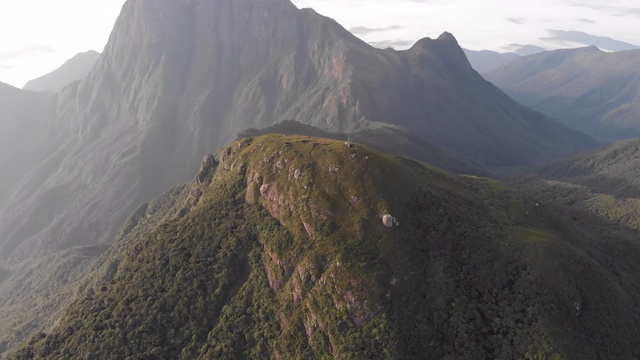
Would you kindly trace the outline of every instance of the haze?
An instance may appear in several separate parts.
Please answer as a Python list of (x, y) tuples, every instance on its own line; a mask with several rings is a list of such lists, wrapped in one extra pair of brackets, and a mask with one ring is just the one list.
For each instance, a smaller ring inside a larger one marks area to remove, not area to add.
[[(444, 31), (452, 32), (463, 47), (474, 50), (486, 49), (503, 52), (516, 49), (511, 44), (536, 45), (549, 49), (583, 46), (595, 36), (614, 39), (633, 45), (640, 36), (640, 29), (637, 25), (640, 9), (634, 0), (614, 0), (603, 2), (579, 0), (531, 0), (514, 2), (506, 0), (486, 0), (482, 1), (460, 0), (447, 1), (441, 0), (293, 0), (298, 7), (313, 7), (317, 12), (335, 19), (364, 40), (377, 47), (407, 48), (422, 37), (436, 37)], [(27, 81), (52, 71), (78, 52), (90, 50), (101, 51), (125, 0), (63, 0), (54, 2), (42, 0), (26, 0), (20, 1), (0, 0), (0, 81), (21, 88)], [(578, 31), (580, 36), (569, 36), (564, 31)]]

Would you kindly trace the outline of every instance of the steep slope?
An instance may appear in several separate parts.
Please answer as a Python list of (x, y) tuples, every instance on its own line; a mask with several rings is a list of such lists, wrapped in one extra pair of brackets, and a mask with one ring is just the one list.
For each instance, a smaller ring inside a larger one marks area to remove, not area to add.
[[(220, 151), (216, 160), (208, 156), (190, 188), (186, 202), (182, 190), (173, 190), (185, 207), (167, 221), (144, 232), (132, 243), (116, 243), (114, 253), (119, 259), (103, 285), (76, 301), (48, 334), (36, 334), (8, 359), (34, 359), (76, 357), (111, 358), (279, 358), (408, 359), (425, 357), (478, 359), (549, 358), (586, 359), (608, 358), (633, 359), (640, 355), (633, 345), (638, 337), (639, 307), (637, 303), (640, 247), (637, 242), (609, 234), (605, 239), (584, 231), (557, 213), (490, 180), (455, 176), (416, 162), (384, 155), (362, 146), (355, 149), (337, 141), (297, 136), (272, 135), (233, 143)], [(133, 229), (149, 208), (142, 208), (127, 227)], [(381, 220), (387, 212), (397, 219), (387, 228)], [(172, 214), (180, 205), (165, 207)]]
[(293, 135), (302, 135), (328, 138), (346, 141), (351, 139), (355, 147), (359, 143), (389, 154), (418, 160), (438, 167), (456, 174), (464, 174), (482, 176), (488, 176), (489, 172), (478, 165), (432, 144), (423, 137), (400, 126), (382, 125), (378, 127), (358, 131), (351, 133), (330, 133), (309, 125), (302, 124), (293, 120), (287, 120), (262, 129), (248, 129), (241, 132), (236, 136), (236, 140), (244, 138), (274, 133)]
[(525, 57), (516, 60), (484, 76), (518, 101), (565, 123), (570, 126), (584, 131), (593, 136), (607, 141), (611, 141), (640, 136), (640, 70), (637, 65), (640, 61), (640, 50), (633, 50), (610, 53), (603, 52), (594, 47), (588, 47), (577, 49), (552, 51)]
[(93, 51), (86, 51), (88, 52), (79, 53), (67, 61), (61, 66), (55, 70), (38, 78), (31, 80), (24, 85), (23, 90), (37, 91), (58, 92), (65, 86), (75, 81), (81, 80), (85, 78), (98, 60), (100, 53)]
[(0, 271), (0, 276), (10, 279), (0, 286), (0, 324), (4, 324), (0, 329), (0, 358), (8, 351), (20, 344), (26, 338), (37, 332), (47, 331), (61, 316), (63, 311), (77, 297), (93, 293), (105, 283), (111, 280), (125, 250), (139, 239), (141, 235), (149, 231), (162, 222), (183, 216), (192, 204), (189, 193), (192, 190), (190, 186), (182, 185), (174, 188), (149, 203), (143, 204), (130, 215), (115, 239), (115, 244), (109, 247), (103, 245), (79, 247), (57, 252), (36, 261), (28, 267), (15, 270), (12, 274)]
[(437, 40), (423, 39), (406, 52), (374, 49), (349, 33), (335, 22), (310, 10), (299, 10), (287, 0), (179, 1), (129, 0), (125, 5), (102, 56), (84, 81), (70, 85), (60, 93), (54, 126), (67, 137), (54, 157), (20, 182), (24, 185), (0, 208), (0, 257), (13, 264), (70, 246), (110, 242), (128, 212), (177, 183), (186, 181), (185, 176), (197, 168), (201, 155), (226, 143), (242, 128), (269, 126), (278, 120), (293, 119), (331, 131), (364, 129), (380, 122), (396, 124), (425, 135), (430, 142), (489, 166), (530, 164), (593, 146), (593, 140), (517, 104), (480, 77), (468, 63), (452, 35), (446, 33)]
[(502, 53), (486, 50), (482, 50), (478, 51), (474, 50), (463, 49), (466, 56), (473, 68), (481, 74), (484, 74), (504, 65), (514, 59), (521, 56), (513, 52)]
[(543, 166), (536, 170), (534, 174), (520, 176), (511, 180), (514, 185), (546, 201), (570, 207), (578, 211), (587, 212), (618, 223), (634, 230), (640, 230), (640, 140), (638, 138), (619, 142), (603, 148), (569, 159)]
[(21, 90), (0, 82), (0, 203), (4, 201), (6, 196), (11, 192), (22, 177), (39, 162), (47, 156), (55, 145), (55, 134), (50, 123), (53, 117), (53, 111), (55, 107), (55, 97), (50, 94), (39, 94)]

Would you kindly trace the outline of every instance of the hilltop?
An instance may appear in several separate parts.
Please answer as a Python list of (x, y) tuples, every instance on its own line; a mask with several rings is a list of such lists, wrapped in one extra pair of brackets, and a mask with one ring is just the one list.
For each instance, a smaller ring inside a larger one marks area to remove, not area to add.
[(637, 241), (609, 234), (605, 240), (608, 251), (601, 253), (602, 240), (558, 212), (495, 181), (477, 177), (457, 176), (415, 161), (386, 155), (363, 146), (347, 147), (344, 142), (303, 136), (270, 135), (242, 139), (223, 148), (216, 156), (206, 156), (195, 179), (187, 185), (175, 188), (151, 204), (141, 206), (127, 221), (118, 240), (96, 267), (78, 298), (50, 331), (32, 336), (10, 359), (39, 359), (70, 356), (168, 358), (279, 358), (402, 359), (423, 357), (480, 359), (547, 358), (592, 359), (607, 357), (632, 359), (640, 355), (632, 345), (640, 335), (636, 325), (640, 320), (638, 275), (640, 248)]

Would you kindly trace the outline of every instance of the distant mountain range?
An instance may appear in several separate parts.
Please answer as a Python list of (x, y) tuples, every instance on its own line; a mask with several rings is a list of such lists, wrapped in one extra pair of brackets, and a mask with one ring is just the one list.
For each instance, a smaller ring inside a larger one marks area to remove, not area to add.
[(53, 150), (51, 144), (56, 141), (51, 138), (53, 125), (49, 122), (56, 105), (56, 98), (51, 94), (41, 94), (33, 92), (26, 92), (8, 85), (0, 83), (0, 148), (0, 167), (3, 171), (0, 176), (0, 203), (4, 202), (9, 194), (18, 184), (23, 177), (40, 161)]
[(464, 52), (472, 67), (477, 71), (482, 74), (489, 72), (505, 64), (514, 59), (515, 59), (521, 56), (513, 52), (500, 53), (498, 52), (487, 50), (481, 50), (477, 51), (464, 49)]
[(604, 141), (611, 141), (640, 136), (640, 69), (637, 65), (640, 61), (640, 50), (632, 50), (608, 53), (592, 46), (586, 48), (550, 51), (516, 59), (484, 76), (515, 99), (528, 106), (563, 122), (569, 126), (582, 130)]
[(26, 83), (23, 88), (25, 90), (38, 91), (59, 92), (65, 86), (75, 81), (81, 80), (85, 78), (98, 60), (100, 53), (93, 51), (89, 51), (80, 53), (64, 63), (61, 67), (41, 77), (32, 80)]

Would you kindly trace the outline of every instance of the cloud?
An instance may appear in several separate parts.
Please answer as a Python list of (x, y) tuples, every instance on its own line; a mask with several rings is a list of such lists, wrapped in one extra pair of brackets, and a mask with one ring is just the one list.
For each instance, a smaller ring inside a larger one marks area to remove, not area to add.
[(376, 32), (382, 32), (386, 31), (402, 29), (402, 27), (401, 26), (393, 25), (395, 26), (391, 26), (383, 28), (371, 28), (363, 26), (358, 26), (350, 28), (349, 31), (354, 34), (359, 35), (364, 35)]
[(577, 21), (585, 23), (597, 23), (593, 20), (584, 18), (580, 18), (578, 19), (577, 20)]
[(507, 21), (514, 24), (520, 25), (524, 23), (525, 21), (524, 19), (520, 18), (507, 18)]
[(55, 53), (56, 49), (46, 45), (41, 45), (35, 44), (37, 45), (31, 45), (24, 48), (20, 50), (0, 52), (0, 61), (14, 60), (22, 58), (41, 54), (46, 53)]
[(379, 41), (370, 41), (369, 44), (375, 47), (380, 48), (405, 48), (409, 47), (413, 45), (413, 41), (407, 40), (383, 40)]
[(571, 42), (586, 45), (593, 45), (604, 50), (615, 51), (621, 51), (640, 48), (636, 45), (628, 43), (618, 40), (606, 37), (596, 36), (582, 32), (577, 31), (547, 30), (551, 36), (540, 38), (544, 41), (558, 43)]
[(15, 66), (7, 64), (0, 64), (0, 70), (10, 70), (15, 69)]
[(541, 47), (532, 45), (511, 44), (502, 48), (504, 49), (517, 54), (523, 56), (531, 55), (537, 53), (547, 51), (547, 50)]
[(579, 0), (581, 1), (574, 1), (570, 2), (571, 6), (588, 8), (600, 12), (605, 12), (613, 16), (625, 16), (640, 17), (640, 8), (636, 7), (623, 6), (603, 5), (595, 5), (590, 1)]

